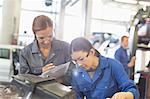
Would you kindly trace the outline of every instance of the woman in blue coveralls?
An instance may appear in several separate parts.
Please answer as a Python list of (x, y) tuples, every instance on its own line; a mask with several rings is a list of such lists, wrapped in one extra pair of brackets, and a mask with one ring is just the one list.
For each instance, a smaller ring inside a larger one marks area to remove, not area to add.
[(106, 58), (100, 55), (100, 53), (95, 49), (93, 47), (90, 42), (87, 39), (80, 37), (75, 39), (71, 42), (71, 55), (72, 59), (77, 65), (76, 69), (73, 70), (72, 85), (76, 93), (77, 99), (81, 99), (84, 97), (86, 97), (86, 99), (104, 99), (108, 98), (115, 99), (137, 99), (139, 98), (139, 94), (138, 90), (134, 84), (133, 81), (128, 78), (128, 76), (123, 68), (119, 62), (109, 58)]

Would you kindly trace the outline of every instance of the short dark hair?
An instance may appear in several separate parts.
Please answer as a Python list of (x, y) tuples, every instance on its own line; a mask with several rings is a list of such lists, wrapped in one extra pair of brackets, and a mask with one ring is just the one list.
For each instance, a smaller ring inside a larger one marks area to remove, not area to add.
[(72, 41), (70, 47), (71, 54), (74, 52), (78, 51), (89, 52), (91, 52), (89, 51), (93, 48), (96, 52), (96, 56), (98, 56), (100, 54), (95, 48), (94, 49), (92, 45), (86, 38), (82, 37), (79, 37), (73, 40)]
[(40, 16), (35, 17), (33, 21), (32, 28), (33, 32), (36, 33), (38, 31), (46, 29), (48, 27), (52, 27), (53, 29), (53, 23), (51, 19), (47, 16), (43, 15), (38, 15)]
[(121, 43), (124, 39), (125, 38), (130, 38), (127, 36), (122, 36), (121, 39)]

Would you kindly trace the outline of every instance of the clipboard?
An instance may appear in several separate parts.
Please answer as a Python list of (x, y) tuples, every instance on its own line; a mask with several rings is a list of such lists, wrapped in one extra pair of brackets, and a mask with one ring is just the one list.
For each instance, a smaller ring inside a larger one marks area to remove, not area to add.
[(59, 65), (56, 66), (48, 71), (41, 74), (40, 77), (46, 78), (49, 77), (47, 78), (51, 77), (49, 78), (55, 78), (56, 79), (60, 77), (65, 75), (66, 74), (70, 64), (70, 62), (67, 62), (67, 63)]

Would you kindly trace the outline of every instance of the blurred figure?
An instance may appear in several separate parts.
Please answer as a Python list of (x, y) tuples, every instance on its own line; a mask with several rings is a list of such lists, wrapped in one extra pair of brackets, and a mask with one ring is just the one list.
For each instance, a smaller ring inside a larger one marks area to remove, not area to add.
[(83, 99), (83, 97), (86, 97), (86, 99), (130, 99), (138, 99), (139, 95), (139, 93), (133, 81), (129, 79), (121, 63), (113, 59), (103, 57), (91, 44), (87, 39), (80, 37), (75, 39), (71, 42), (71, 54), (72, 60), (76, 63), (76, 67), (73, 71), (72, 82), (72, 86), (76, 93), (76, 95), (77, 99)]
[(39, 75), (43, 73), (43, 72), (47, 72), (49, 69), (53, 68), (57, 65), (63, 64), (71, 60), (69, 49), (70, 49), (70, 45), (67, 43), (66, 42), (55, 39), (53, 32), (53, 24), (52, 20), (48, 17), (44, 15), (42, 15), (35, 17), (35, 18), (32, 25), (32, 29), (35, 36), (35, 40), (30, 44), (27, 46), (22, 50), (21, 51), (19, 59), (20, 65), (20, 72), (21, 74), (28, 73), (36, 75)]
[(128, 38), (129, 40), (128, 36), (122, 36), (121, 39), (121, 44), (120, 48), (116, 50), (115, 55), (115, 59), (116, 59), (122, 64), (124, 68), (128, 75), (130, 73), (129, 70), (129, 68), (134, 66), (135, 64), (135, 60), (136, 60), (135, 56), (133, 56), (130, 61), (129, 58), (129, 57), (127, 53), (128, 45)]

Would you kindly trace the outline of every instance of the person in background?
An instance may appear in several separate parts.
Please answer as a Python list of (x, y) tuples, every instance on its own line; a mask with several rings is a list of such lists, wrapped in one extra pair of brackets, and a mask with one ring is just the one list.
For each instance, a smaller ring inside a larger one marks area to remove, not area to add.
[(120, 48), (116, 50), (115, 55), (115, 59), (119, 61), (123, 66), (127, 74), (129, 75), (130, 71), (129, 73), (129, 68), (133, 67), (135, 65), (135, 61), (136, 59), (134, 55), (131, 59), (130, 61), (129, 58), (129, 57), (127, 53), (128, 45), (128, 38), (129, 40), (128, 36), (122, 36), (121, 39), (121, 44)]
[(32, 25), (32, 29), (35, 36), (35, 40), (30, 44), (23, 49), (21, 50), (19, 58), (20, 68), (19, 72), (21, 73), (19, 74), (23, 74), (27, 73), (36, 75), (40, 75), (44, 72), (48, 72), (47, 71), (55, 66), (69, 62), (71, 58), (70, 53), (69, 51), (70, 47), (69, 43), (67, 43), (63, 41), (58, 40), (54, 37), (53, 30), (53, 24), (52, 20), (48, 17), (44, 15), (40, 15), (36, 17), (35, 17)]
[(76, 62), (76, 68), (73, 70), (72, 75), (72, 87), (75, 91), (76, 93), (77, 99), (83, 99), (83, 97), (86, 97), (86, 99), (105, 99), (109, 98), (114, 99), (138, 99), (139, 97), (139, 93), (137, 87), (135, 86), (133, 81), (129, 79), (121, 63), (113, 59), (103, 57), (100, 54), (91, 44), (88, 40), (82, 37), (80, 37), (73, 40), (72, 40), (70, 48), (71, 48), (71, 54), (72, 60), (75, 64)]

